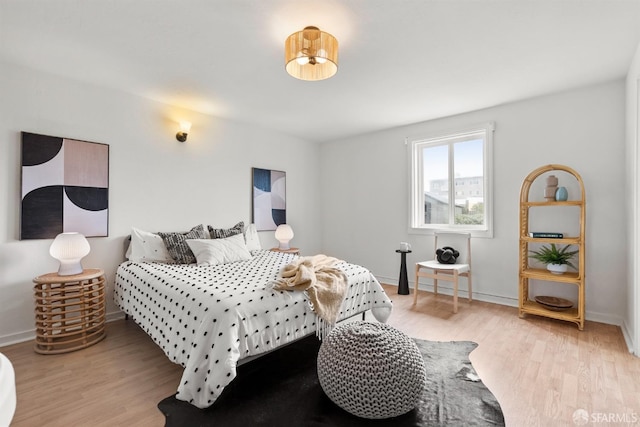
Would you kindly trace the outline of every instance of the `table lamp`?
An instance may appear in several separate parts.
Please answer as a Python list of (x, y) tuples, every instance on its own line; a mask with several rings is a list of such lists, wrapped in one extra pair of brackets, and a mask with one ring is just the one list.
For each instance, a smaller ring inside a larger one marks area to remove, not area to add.
[(279, 250), (286, 250), (290, 249), (289, 241), (294, 237), (294, 233), (291, 227), (287, 224), (282, 224), (277, 227), (275, 233), (275, 237), (279, 242)]
[(51, 256), (60, 262), (60, 266), (58, 271), (58, 275), (63, 276), (68, 276), (82, 273), (83, 269), (81, 263), (82, 258), (89, 254), (90, 250), (90, 246), (84, 235), (76, 232), (66, 232), (57, 235), (52, 244), (49, 251)]

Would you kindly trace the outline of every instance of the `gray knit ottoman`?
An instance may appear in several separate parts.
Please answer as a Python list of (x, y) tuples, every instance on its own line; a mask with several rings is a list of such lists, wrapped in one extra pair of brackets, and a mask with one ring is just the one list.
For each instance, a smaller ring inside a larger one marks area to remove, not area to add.
[(416, 407), (426, 383), (425, 367), (423, 358), (414, 341), (402, 332), (386, 324), (357, 321), (336, 326), (324, 340), (319, 351), (317, 365), (319, 382), (326, 395), (337, 405), (351, 414), (364, 418), (373, 419), (389, 418), (401, 415)]

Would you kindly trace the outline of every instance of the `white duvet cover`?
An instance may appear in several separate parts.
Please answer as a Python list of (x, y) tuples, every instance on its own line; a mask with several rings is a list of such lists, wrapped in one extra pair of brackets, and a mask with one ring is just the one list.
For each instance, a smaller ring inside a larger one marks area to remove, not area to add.
[[(170, 360), (183, 366), (184, 370), (176, 397), (200, 408), (209, 407), (236, 375), (237, 360), (266, 352), (315, 332), (317, 322), (315, 314), (309, 307), (304, 293), (269, 289), (268, 285), (277, 278), (280, 269), (294, 259), (296, 255), (267, 251), (257, 251), (250, 260), (214, 266), (124, 262), (117, 270), (114, 298), (117, 305), (134, 319), (163, 350)], [(342, 262), (337, 265), (348, 277), (348, 290), (342, 305), (339, 321), (370, 309), (379, 321), (386, 321), (391, 311), (392, 303), (374, 276), (364, 267)]]

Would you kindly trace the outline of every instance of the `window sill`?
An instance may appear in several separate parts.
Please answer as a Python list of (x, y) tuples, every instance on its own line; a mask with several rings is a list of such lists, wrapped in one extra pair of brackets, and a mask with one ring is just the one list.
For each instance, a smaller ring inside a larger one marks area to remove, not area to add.
[(461, 227), (448, 227), (445, 226), (441, 227), (408, 227), (408, 234), (413, 235), (433, 235), (435, 230), (436, 231), (455, 232), (470, 233), (472, 238), (493, 238), (493, 233), (492, 229), (484, 230), (486, 229), (473, 229)]

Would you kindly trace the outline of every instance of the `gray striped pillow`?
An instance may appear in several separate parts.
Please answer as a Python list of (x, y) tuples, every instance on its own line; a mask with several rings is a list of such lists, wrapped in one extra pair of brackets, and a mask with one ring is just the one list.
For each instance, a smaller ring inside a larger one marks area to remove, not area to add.
[(179, 264), (190, 264), (196, 262), (196, 258), (192, 251), (186, 242), (186, 239), (205, 239), (209, 238), (202, 224), (192, 228), (189, 232), (183, 233), (167, 233), (159, 232), (158, 234), (162, 239), (171, 257)]
[(227, 238), (239, 234), (244, 233), (244, 223), (245, 222), (241, 221), (232, 227), (227, 229), (216, 229), (209, 225), (208, 228), (210, 235), (212, 239)]

